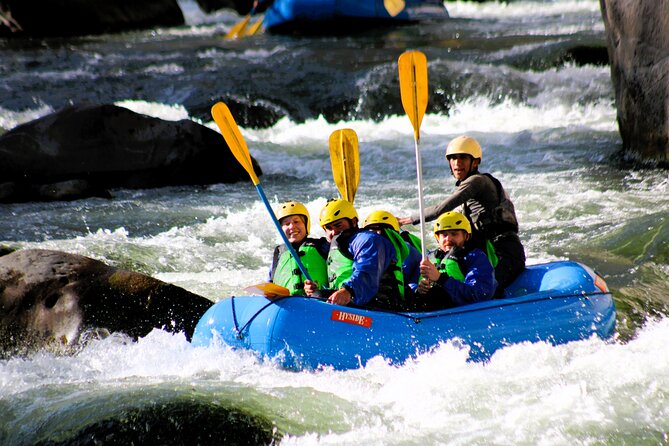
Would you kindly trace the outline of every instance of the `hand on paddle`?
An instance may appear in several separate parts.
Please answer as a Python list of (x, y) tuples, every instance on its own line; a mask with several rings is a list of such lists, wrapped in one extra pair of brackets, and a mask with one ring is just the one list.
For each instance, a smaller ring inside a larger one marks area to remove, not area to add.
[(315, 281), (309, 280), (305, 280), (304, 285), (304, 290), (307, 296), (312, 296), (317, 292), (319, 288), (317, 283)]
[(422, 278), (419, 282), (417, 292), (420, 294), (425, 294), (433, 287), (440, 276), (440, 274), (437, 268), (430, 260), (426, 258), (421, 261), (420, 266), (420, 273)]

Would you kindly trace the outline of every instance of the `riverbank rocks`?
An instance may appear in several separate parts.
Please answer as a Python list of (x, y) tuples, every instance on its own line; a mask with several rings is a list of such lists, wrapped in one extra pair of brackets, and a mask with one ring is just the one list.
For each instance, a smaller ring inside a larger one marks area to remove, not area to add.
[[(110, 197), (109, 188), (149, 188), (176, 185), (199, 185), (248, 181), (250, 176), (234, 157), (223, 138), (218, 132), (190, 120), (168, 121), (143, 115), (115, 105), (77, 105), (16, 127), (0, 136), (0, 202), (68, 200), (93, 196)], [(261, 175), (260, 167), (252, 160), (256, 174)]]
[(185, 21), (177, 0), (47, 0), (1, 0), (0, 5), (0, 37), (60, 37), (92, 35), (158, 27), (182, 26)]
[(669, 13), (669, 0), (658, 0), (642, 2), (635, 0), (599, 0), (605, 25), (608, 49), (617, 110), (617, 119), (624, 149), (626, 153), (645, 160), (654, 160), (666, 165), (669, 161)]
[(56, 251), (31, 249), (17, 251), (0, 257), (0, 357), (22, 354), (47, 346), (59, 347), (77, 345), (85, 337), (92, 333), (122, 332), (134, 338), (143, 337), (155, 328), (177, 333), (182, 331), (190, 339), (200, 316), (213, 304), (208, 299), (142, 274), (119, 269), (88, 257)]
[(236, 10), (236, 12), (242, 15), (248, 14), (251, 10), (253, 6), (253, 0), (196, 0), (199, 7), (204, 11), (208, 13), (221, 9), (227, 8)]

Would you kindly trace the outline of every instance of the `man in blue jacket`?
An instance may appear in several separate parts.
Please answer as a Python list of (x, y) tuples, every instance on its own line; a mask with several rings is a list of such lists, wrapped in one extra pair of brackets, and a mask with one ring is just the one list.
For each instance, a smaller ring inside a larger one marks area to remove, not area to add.
[[(353, 305), (392, 309), (399, 309), (403, 303), (400, 287), (404, 285), (398, 282), (398, 277), (402, 277), (401, 267), (397, 263), (395, 249), (391, 242), (374, 232), (358, 229), (358, 213), (351, 203), (343, 199), (329, 200), (322, 210), (320, 216), (320, 223), (331, 243), (328, 258), (328, 280), (331, 291), (327, 294), (320, 290), (319, 295), (328, 294), (328, 302), (340, 305)], [(310, 296), (315, 295), (316, 289), (314, 282), (305, 281), (305, 292)]]
[(420, 269), (422, 277), (418, 287), (418, 301), (422, 309), (429, 310), (459, 306), (492, 299), (497, 287), (494, 270), (486, 254), (481, 249), (473, 247), (467, 243), (471, 237), (471, 225), (468, 219), (462, 214), (458, 212), (446, 212), (435, 221), (434, 232), (439, 248), (431, 253), (428, 258), (422, 261)]

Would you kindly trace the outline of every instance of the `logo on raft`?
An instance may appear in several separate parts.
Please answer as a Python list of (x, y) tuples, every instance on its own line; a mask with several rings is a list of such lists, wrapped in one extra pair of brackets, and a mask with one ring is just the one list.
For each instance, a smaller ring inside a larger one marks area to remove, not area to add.
[(331, 320), (341, 322), (362, 326), (370, 329), (372, 322), (372, 318), (370, 317), (364, 316), (357, 314), (345, 312), (337, 310), (333, 310), (331, 316)]

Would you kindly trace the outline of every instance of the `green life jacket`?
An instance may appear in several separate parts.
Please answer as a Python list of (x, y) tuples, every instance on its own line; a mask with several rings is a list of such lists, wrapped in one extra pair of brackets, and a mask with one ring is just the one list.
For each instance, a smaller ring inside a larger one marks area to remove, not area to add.
[(422, 252), (422, 248), (421, 241), (420, 237), (419, 237), (414, 234), (407, 231), (401, 231), (400, 234), (402, 238), (413, 246), (420, 252)]
[(400, 294), (400, 298), (404, 301), (405, 293), (405, 287), (403, 271), (401, 267), (406, 259), (409, 255), (409, 249), (405, 241), (398, 232), (392, 229), (384, 228), (383, 232), (386, 238), (391, 242), (395, 249), (397, 261), (392, 271), (398, 286), (398, 290)]
[(490, 240), (486, 240), (485, 252), (490, 262), (494, 269), (496, 267), (499, 261), (498, 257), (496, 254), (495, 248)]
[(430, 260), (434, 263), (440, 273), (441, 274), (445, 273), (449, 276), (461, 282), (464, 282), (465, 278), (461, 264), (463, 262), (463, 258), (466, 251), (463, 249), (452, 249), (447, 253), (439, 249), (429, 254)]
[[(347, 230), (339, 234), (332, 239), (327, 261), (328, 281), (330, 289), (338, 289), (352, 276), (354, 259), (348, 248), (349, 242), (352, 236), (361, 230), (356, 228), (352, 230)], [(395, 262), (383, 273), (379, 285), (379, 290), (376, 296), (370, 301), (369, 305), (380, 308), (389, 308), (398, 309), (401, 301), (403, 300), (403, 277), (401, 267)], [(407, 254), (409, 249), (404, 244)], [(402, 278), (400, 283), (398, 277)], [(399, 276), (397, 272), (399, 269)]]
[(353, 268), (353, 259), (346, 246), (350, 237), (345, 237), (345, 242), (344, 251), (343, 253), (341, 245), (343, 241), (341, 237), (344, 233), (341, 233), (334, 237), (331, 243), (330, 249), (327, 260), (327, 280), (331, 289), (338, 289), (352, 276)]
[[(275, 249), (270, 279), (273, 283), (288, 288), (292, 295), (304, 295), (304, 277), (295, 260), (284, 244), (279, 246)], [(307, 238), (296, 251), (300, 257), (300, 259), (310, 276), (312, 280), (318, 284), (320, 288), (327, 288), (328, 284), (327, 277), (327, 267), (326, 260), (318, 250), (314, 239)]]
[[(431, 261), (436, 265), (440, 273), (447, 273), (449, 277), (452, 277), (461, 282), (464, 282), (465, 275), (463, 272), (464, 267), (463, 260), (464, 256), (469, 250), (465, 248), (461, 249), (451, 249), (449, 253), (445, 253), (440, 249), (436, 251), (429, 256)], [(498, 262), (498, 258), (491, 242), (487, 239), (486, 244), (486, 254), (494, 269)]]

